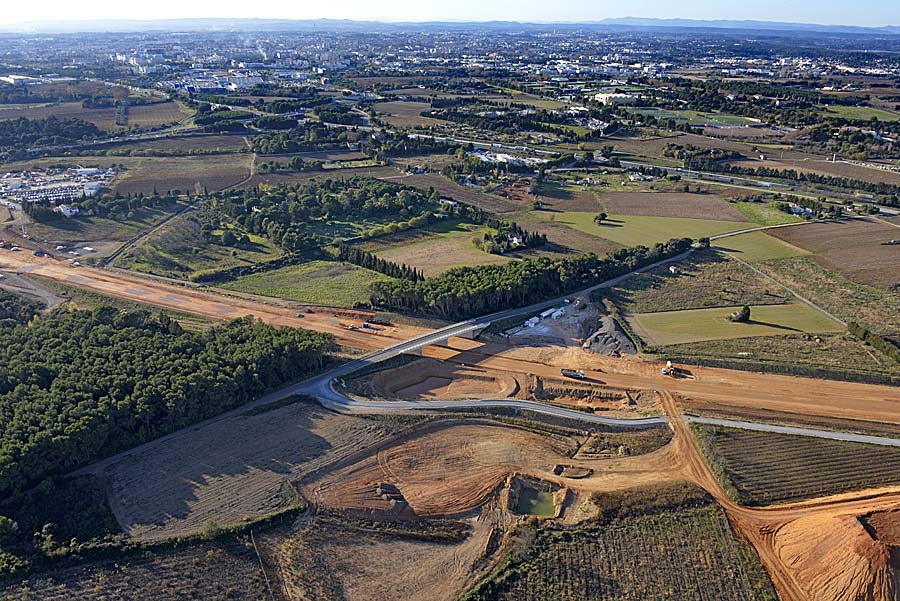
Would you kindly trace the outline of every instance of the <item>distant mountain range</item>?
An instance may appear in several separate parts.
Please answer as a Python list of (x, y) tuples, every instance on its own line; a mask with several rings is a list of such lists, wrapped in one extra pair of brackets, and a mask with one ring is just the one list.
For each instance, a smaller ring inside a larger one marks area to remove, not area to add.
[(625, 17), (583, 22), (540, 23), (504, 21), (471, 22), (457, 21), (415, 22), (387, 22), (326, 19), (306, 20), (234, 18), (213, 18), (146, 20), (84, 20), (62, 21), (32, 21), (0, 26), (0, 32), (15, 33), (133, 32), (162, 31), (273, 31), (277, 32), (300, 31), (401, 32), (411, 29), (443, 31), (480, 30), (538, 31), (551, 29), (556, 30), (658, 30), (681, 31), (694, 30), (749, 32), (800, 32), (824, 34), (900, 35), (900, 26), (867, 27), (742, 20), (710, 20), (664, 19)]

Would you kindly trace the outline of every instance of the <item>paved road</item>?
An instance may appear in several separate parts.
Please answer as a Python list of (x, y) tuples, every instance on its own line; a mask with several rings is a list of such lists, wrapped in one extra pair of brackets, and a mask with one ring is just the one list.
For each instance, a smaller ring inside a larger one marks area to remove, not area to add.
[(720, 426), (739, 429), (811, 437), (840, 441), (853, 442), (885, 446), (900, 447), (900, 439), (833, 431), (805, 428), (753, 422), (701, 417), (686, 414), (682, 417), (686, 422)]

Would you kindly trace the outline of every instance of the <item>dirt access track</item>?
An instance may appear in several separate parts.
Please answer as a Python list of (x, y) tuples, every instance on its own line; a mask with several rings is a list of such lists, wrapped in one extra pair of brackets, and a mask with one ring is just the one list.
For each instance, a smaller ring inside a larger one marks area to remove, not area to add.
[(317, 308), (314, 313), (304, 311), (304, 317), (297, 317), (297, 309), (243, 297), (229, 296), (204, 290), (170, 284), (159, 280), (141, 277), (117, 271), (108, 271), (84, 266), (74, 267), (54, 259), (35, 257), (29, 253), (0, 250), (0, 269), (23, 275), (37, 276), (109, 296), (126, 299), (183, 313), (224, 321), (250, 315), (272, 325), (298, 327), (333, 334), (340, 345), (369, 350), (380, 349), (390, 345), (426, 333), (426, 329), (409, 326), (378, 327), (378, 331), (349, 330), (344, 324), (354, 324), (358, 326), (373, 314), (365, 312), (323, 308)]

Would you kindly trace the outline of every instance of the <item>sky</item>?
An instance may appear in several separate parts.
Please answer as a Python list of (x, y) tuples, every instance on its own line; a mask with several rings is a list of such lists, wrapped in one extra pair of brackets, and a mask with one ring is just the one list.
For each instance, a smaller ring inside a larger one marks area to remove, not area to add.
[(587, 21), (629, 16), (640, 17), (705, 19), (735, 19), (866, 26), (900, 25), (900, 1), (893, 0), (625, 0), (341, 0), (328, 2), (321, 0), (269, 0), (257, 3), (244, 0), (153, 0), (149, 2), (130, 0), (40, 0), (33, 2), (6, 0), (0, 14), (0, 26), (29, 21), (104, 19), (154, 19), (220, 17), (306, 19), (325, 18), (391, 21), (422, 21), (445, 20), (483, 21), (494, 20), (539, 22), (558, 21)]

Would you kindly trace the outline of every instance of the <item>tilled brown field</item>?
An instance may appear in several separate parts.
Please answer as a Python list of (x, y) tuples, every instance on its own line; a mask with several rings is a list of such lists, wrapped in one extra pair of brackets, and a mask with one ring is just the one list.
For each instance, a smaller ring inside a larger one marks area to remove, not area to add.
[(885, 288), (889, 288), (900, 283), (900, 246), (882, 244), (893, 239), (900, 239), (900, 227), (872, 219), (857, 218), (834, 223), (809, 224), (803, 227), (772, 229), (773, 235), (789, 243), (814, 253), (812, 260), (824, 267), (838, 272), (857, 283)]
[(614, 192), (602, 194), (601, 200), (609, 214), (688, 218), (738, 222), (746, 221), (743, 215), (718, 196), (710, 194), (680, 193), (667, 193)]
[(262, 413), (229, 418), (200, 429), (188, 436), (178, 437), (145, 452), (134, 454), (108, 467), (104, 473), (111, 507), (126, 534), (144, 539), (161, 538), (194, 532), (210, 519), (223, 526), (282, 508), (291, 501), (290, 481), (309, 471), (363, 448), (387, 436), (391, 430), (376, 420), (333, 413), (311, 404), (299, 402)]

